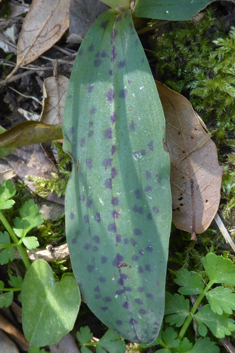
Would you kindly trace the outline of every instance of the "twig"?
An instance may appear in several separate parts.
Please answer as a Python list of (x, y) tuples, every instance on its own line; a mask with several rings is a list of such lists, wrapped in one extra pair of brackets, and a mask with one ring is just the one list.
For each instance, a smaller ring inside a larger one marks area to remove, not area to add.
[[(37, 259), (43, 259), (48, 262), (55, 260), (57, 261), (69, 259), (69, 252), (67, 243), (66, 243), (62, 245), (57, 247), (52, 247), (52, 245), (48, 245), (43, 251), (42, 249), (28, 250), (26, 251), (28, 256), (31, 261), (33, 261)], [(15, 248), (15, 256), (16, 260), (21, 258), (19, 253)]]
[(23, 350), (24, 350), (28, 349), (30, 345), (26, 340), (23, 334), (12, 324), (7, 320), (4, 316), (0, 315), (0, 329), (4, 330), (5, 332), (11, 336), (14, 341), (18, 343)]
[(224, 238), (227, 244), (228, 242), (229, 244), (234, 252), (235, 252), (235, 245), (229, 233), (224, 225), (224, 224), (218, 213), (217, 213), (214, 218), (215, 222), (216, 222), (218, 227)]

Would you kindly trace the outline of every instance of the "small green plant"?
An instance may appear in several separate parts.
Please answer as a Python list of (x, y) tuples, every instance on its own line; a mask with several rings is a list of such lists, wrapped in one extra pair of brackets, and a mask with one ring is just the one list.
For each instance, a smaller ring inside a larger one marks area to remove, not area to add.
[[(234, 291), (235, 281), (235, 266), (230, 259), (210, 253), (201, 260), (205, 270), (203, 273), (191, 272), (185, 269), (177, 270), (175, 282), (179, 287), (178, 292), (181, 294), (176, 294), (166, 293), (166, 299), (165, 316), (163, 328), (157, 339), (152, 345), (160, 344), (163, 348), (155, 351), (159, 353), (197, 353), (204, 352), (217, 353), (220, 351), (218, 346), (208, 337), (213, 335), (217, 338), (223, 338), (227, 335), (230, 335), (235, 329), (235, 321), (231, 317), (235, 308), (235, 295)], [(192, 343), (192, 334), (189, 329), (192, 322), (198, 338), (195, 344)], [(190, 300), (185, 296), (197, 296), (192, 306), (190, 306)], [(147, 345), (140, 345), (141, 348), (148, 347)]]
[[(34, 228), (43, 224), (43, 214), (39, 213), (38, 206), (31, 200), (25, 202), (19, 212), (21, 217), (16, 217), (13, 221), (13, 227), (4, 215), (4, 211), (12, 208), (15, 202), (12, 198), (15, 196), (16, 190), (12, 180), (7, 180), (0, 187), (0, 220), (7, 231), (0, 232), (0, 265), (7, 264), (14, 260), (14, 247), (16, 247), (20, 255), (27, 270), (24, 279), (20, 277), (11, 276), (8, 282), (11, 287), (6, 289), (4, 281), (0, 281), (0, 291), (4, 292), (0, 296), (0, 307), (6, 307), (10, 306), (13, 300), (13, 294), (16, 292), (21, 292), (23, 328), (26, 339), (31, 343), (38, 347), (57, 342), (72, 329), (77, 316), (81, 300), (79, 290), (72, 274), (65, 273), (59, 283), (55, 282), (54, 276), (51, 268), (45, 260), (36, 260), (31, 264), (25, 249), (35, 249), (39, 244), (37, 238), (27, 234)], [(51, 326), (55, 328), (51, 332)], [(36, 349), (32, 348), (32, 352)]]
[(80, 343), (81, 353), (91, 353), (91, 350), (87, 347), (91, 346), (95, 346), (96, 348), (96, 352), (99, 353), (111, 352), (114, 353), (125, 353), (126, 349), (126, 346), (123, 340), (120, 339), (118, 334), (110, 330), (108, 330), (100, 340), (96, 342), (91, 342), (93, 335), (88, 326), (84, 327), (79, 328), (81, 329), (77, 332), (77, 338)]

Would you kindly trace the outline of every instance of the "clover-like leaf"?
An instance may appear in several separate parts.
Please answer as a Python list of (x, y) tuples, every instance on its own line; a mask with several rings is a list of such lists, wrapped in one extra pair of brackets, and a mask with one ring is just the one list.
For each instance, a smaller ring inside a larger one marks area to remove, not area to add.
[(11, 304), (13, 300), (13, 291), (9, 291), (11, 292), (5, 292), (7, 293), (0, 294), (0, 308), (5, 307), (9, 307)]
[(8, 247), (5, 246), (10, 245), (10, 238), (9, 234), (5, 231), (4, 233), (0, 232), (0, 263), (1, 265), (6, 264), (10, 261), (13, 261), (14, 259), (14, 252), (13, 247), (10, 246)]
[(179, 293), (186, 295), (200, 294), (203, 290), (204, 286), (205, 286), (199, 274), (194, 272), (190, 272), (186, 269), (182, 269), (182, 270), (177, 271), (176, 276), (175, 283), (182, 287), (178, 289)]
[(56, 343), (73, 328), (81, 302), (79, 290), (76, 282), (73, 276), (67, 274), (63, 276), (59, 283), (55, 283), (52, 270), (48, 263), (45, 261), (40, 259), (35, 261), (29, 268), (26, 273), (23, 284), (21, 294), (23, 314), (22, 320), (24, 333), (27, 340), (36, 346), (44, 346), (50, 344)]
[(194, 315), (195, 318), (198, 325), (198, 331), (200, 335), (205, 336), (207, 333), (206, 325), (210, 330), (217, 338), (224, 338), (226, 334), (227, 335), (231, 335), (231, 331), (235, 331), (235, 322), (232, 318), (231, 320), (227, 314), (225, 314), (219, 315), (213, 312), (208, 304), (202, 307), (197, 314)]
[[(104, 335), (97, 343), (97, 353), (102, 353), (108, 351), (114, 353), (125, 353), (126, 349), (126, 347), (124, 341), (119, 339), (119, 335), (116, 333), (110, 330), (108, 330)], [(103, 348), (103, 352), (99, 349), (102, 348)]]
[[(184, 351), (186, 353), (186, 352), (189, 353), (219, 353), (220, 351), (219, 347), (217, 346), (216, 346), (215, 342), (209, 341), (211, 340), (207, 337), (205, 338), (198, 338), (197, 342), (195, 344), (192, 349), (188, 351)], [(180, 353), (183, 352), (183, 351), (179, 351)]]
[(170, 323), (172, 325), (176, 325), (176, 327), (178, 327), (182, 326), (189, 313), (190, 304), (189, 306), (189, 300), (184, 298), (184, 296), (182, 295), (177, 294), (173, 295), (168, 292), (166, 292), (166, 294), (165, 315), (170, 315), (166, 317), (166, 322)]
[(17, 217), (16, 217), (14, 221), (14, 225), (15, 227), (13, 228), (16, 235), (20, 238), (24, 238), (29, 231), (33, 228), (42, 224), (43, 222), (43, 214), (39, 212), (38, 206), (35, 204), (33, 200), (28, 200), (30, 201), (25, 202), (20, 211), (20, 214), (21, 218)]
[(29, 249), (29, 250), (37, 248), (39, 245), (39, 243), (37, 237), (33, 236), (29, 237), (27, 237), (23, 239), (23, 242), (27, 249)]
[(0, 185), (0, 210), (7, 209), (11, 208), (14, 204), (16, 202), (11, 198), (15, 195), (16, 191), (13, 183), (11, 179), (4, 181), (3, 185)]
[(213, 312), (218, 314), (220, 315), (224, 312), (228, 314), (232, 314), (232, 311), (235, 310), (235, 295), (232, 290), (231, 288), (225, 288), (221, 286), (219, 286), (208, 292), (207, 292), (206, 296), (208, 300), (210, 306)]
[(184, 337), (182, 341), (180, 343), (179, 347), (177, 349), (178, 352), (181, 353), (188, 353), (192, 347), (194, 345), (187, 339), (189, 338)]
[(88, 342), (92, 339), (93, 335), (88, 326), (84, 326), (86, 327), (81, 327), (79, 331), (78, 331), (76, 335), (77, 335), (77, 338), (80, 343), (83, 344)]
[(203, 265), (211, 282), (216, 283), (224, 283), (228, 285), (235, 286), (235, 266), (231, 260), (227, 258), (225, 258), (221, 256), (217, 256), (213, 253), (209, 253), (202, 260)]
[(178, 334), (177, 333), (172, 327), (168, 327), (165, 331), (162, 332), (162, 337), (165, 344), (166, 344), (168, 348), (175, 348), (179, 346), (180, 345), (180, 341), (181, 340), (177, 339)]
[(9, 285), (10, 285), (15, 288), (20, 288), (22, 287), (22, 283), (23, 283), (22, 277), (18, 276), (17, 277), (13, 276), (10, 275), (10, 280), (8, 281)]

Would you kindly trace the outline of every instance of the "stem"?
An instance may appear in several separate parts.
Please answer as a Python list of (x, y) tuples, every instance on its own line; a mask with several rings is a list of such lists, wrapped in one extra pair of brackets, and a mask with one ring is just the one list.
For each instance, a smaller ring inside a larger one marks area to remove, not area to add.
[(214, 283), (213, 281), (210, 281), (204, 289), (202, 293), (199, 295), (190, 312), (190, 314), (187, 318), (185, 322), (180, 331), (178, 338), (181, 340), (182, 340), (193, 318), (193, 316), (198, 308), (198, 307), (206, 294), (210, 289)]
[(23, 288), (19, 288), (15, 287), (16, 288), (1, 288), (1, 291), (4, 292), (4, 291), (7, 292), (21, 291), (22, 289)]
[(27, 269), (30, 267), (31, 263), (24, 248), (22, 244), (19, 244), (18, 238), (17, 237), (14, 232), (12, 228), (5, 217), (1, 211), (0, 212), (0, 219), (8, 232), (10, 235), (14, 243), (18, 244), (17, 247), (17, 249), (23, 261), (26, 268)]

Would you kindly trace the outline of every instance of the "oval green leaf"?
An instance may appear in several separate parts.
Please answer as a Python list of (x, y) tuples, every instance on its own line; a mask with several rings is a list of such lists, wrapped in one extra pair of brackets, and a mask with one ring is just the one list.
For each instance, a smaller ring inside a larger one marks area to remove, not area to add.
[(130, 11), (117, 15), (112, 9), (98, 18), (87, 34), (79, 50), (72, 72), (67, 94), (63, 124), (64, 150), (70, 154), (73, 160), (73, 168), (66, 192), (66, 233), (74, 273), (85, 300), (90, 308), (100, 320), (121, 336), (131, 341), (148, 343), (153, 341), (158, 334), (164, 313), (165, 281), (171, 218), (170, 165), (168, 152), (164, 149), (165, 122), (162, 108), (151, 72), (141, 44), (134, 28)]

